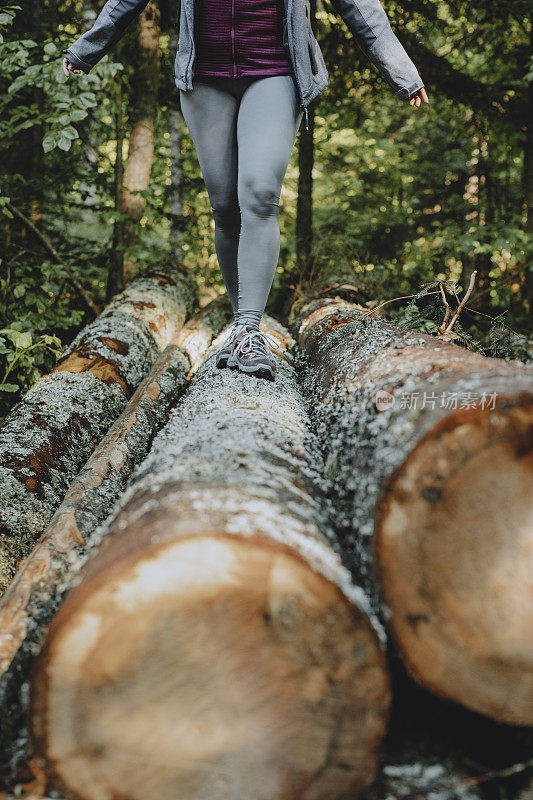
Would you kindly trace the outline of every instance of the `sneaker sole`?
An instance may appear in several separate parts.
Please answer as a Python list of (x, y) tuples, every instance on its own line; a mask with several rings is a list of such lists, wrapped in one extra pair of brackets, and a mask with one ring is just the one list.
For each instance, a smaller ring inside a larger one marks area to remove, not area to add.
[(228, 367), (236, 369), (246, 374), (251, 374), (257, 377), (265, 378), (274, 381), (275, 379), (275, 372), (273, 368), (265, 365), (249, 366), (243, 365), (235, 360), (232, 363), (228, 362)]

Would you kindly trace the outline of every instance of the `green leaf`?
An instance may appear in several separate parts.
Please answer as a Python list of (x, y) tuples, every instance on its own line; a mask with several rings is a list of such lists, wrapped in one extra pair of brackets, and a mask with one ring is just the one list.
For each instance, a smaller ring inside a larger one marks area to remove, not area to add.
[(14, 288), (13, 293), (16, 298), (20, 298), (24, 295), (26, 291), (26, 287), (22, 284), (19, 284)]
[(69, 125), (62, 131), (62, 135), (68, 138), (69, 139), (74, 139), (78, 138), (78, 133), (74, 127), (70, 125)]
[(8, 392), (12, 393), (17, 391), (19, 390), (19, 386), (15, 384), (5, 383), (4, 384), (0, 384), (0, 391)]
[(24, 73), (17, 78), (8, 88), (8, 94), (13, 94), (17, 92), (17, 91), (25, 86), (29, 83), (29, 77), (27, 73)]
[(51, 42), (48, 42), (44, 47), (44, 52), (49, 55), (53, 55), (57, 53), (57, 48), (55, 44)]
[(43, 149), (45, 153), (50, 152), (57, 144), (56, 138), (56, 134), (57, 133), (53, 132), (48, 134), (44, 137), (42, 145), (43, 145)]
[(71, 112), (70, 117), (71, 121), (79, 121), (87, 117), (87, 112), (83, 109), (75, 109)]
[(63, 132), (61, 132), (57, 141), (57, 145), (61, 150), (66, 151), (70, 150), (72, 139)]
[(17, 349), (23, 349), (32, 346), (32, 337), (31, 332), (22, 332), (12, 328), (4, 329), (2, 330), (12, 342)]

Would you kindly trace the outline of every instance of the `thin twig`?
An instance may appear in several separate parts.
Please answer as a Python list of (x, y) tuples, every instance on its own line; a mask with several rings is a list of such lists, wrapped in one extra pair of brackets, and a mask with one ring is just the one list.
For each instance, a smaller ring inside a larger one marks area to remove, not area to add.
[(51, 243), (25, 215), (10, 202), (5, 203), (9, 210), (21, 220), (24, 225), (37, 237), (55, 260), (62, 265), (70, 279), (82, 298), (97, 317), (100, 312), (98, 308), (83, 286), (63, 259), (57, 252)]
[[(396, 297), (386, 301), (374, 307), (365, 313), (365, 316), (369, 316), (387, 304), (399, 300), (406, 299), (410, 299), (414, 298), (418, 296), (418, 294), (414, 294), (405, 296)], [(427, 292), (425, 296), (433, 295), (439, 293), (436, 291), (432, 292)]]
[(469, 286), (454, 315), (451, 321), (448, 326), (444, 331), (444, 335), (450, 333), (473, 290), (477, 273), (477, 271), (473, 271), (470, 278)]
[[(489, 319), (492, 321), (497, 321), (503, 316), (508, 313), (508, 309), (506, 309), (495, 317), (485, 313), (467, 306), (466, 305), (464, 310), (471, 313), (480, 315)], [(516, 331), (504, 322), (499, 323), (509, 331), (519, 338), (527, 339), (527, 334)]]
[(454, 784), (456, 786), (476, 785), (491, 780), (508, 777), (528, 770), (533, 767), (533, 759), (525, 762), (515, 764), (509, 767), (498, 770), (485, 773), (478, 776), (463, 779)]
[(442, 333), (446, 330), (447, 323), (451, 314), (451, 308), (447, 300), (445, 292), (442, 284), (440, 284), (440, 290), (442, 298), (444, 304), (446, 309), (444, 318), (441, 326), (437, 329)]

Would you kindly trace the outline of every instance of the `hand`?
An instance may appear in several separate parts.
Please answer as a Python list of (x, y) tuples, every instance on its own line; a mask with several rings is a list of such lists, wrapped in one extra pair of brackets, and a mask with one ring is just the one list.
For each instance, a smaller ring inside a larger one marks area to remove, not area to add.
[(429, 102), (427, 94), (424, 87), (423, 87), (418, 90), (411, 96), (409, 100), (409, 104), (418, 108), (421, 104), (422, 101), (427, 104)]
[(77, 75), (82, 73), (81, 69), (75, 68), (67, 58), (64, 58), (62, 63), (64, 75), (68, 78), (70, 71)]

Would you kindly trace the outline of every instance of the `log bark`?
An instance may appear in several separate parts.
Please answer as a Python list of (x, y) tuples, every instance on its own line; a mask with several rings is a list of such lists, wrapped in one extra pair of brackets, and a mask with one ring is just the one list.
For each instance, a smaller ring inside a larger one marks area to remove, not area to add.
[[(389, 688), (378, 623), (367, 616), (364, 600), (335, 551), (312, 489), (319, 476), (312, 454), (319, 459), (300, 400), (293, 366), (281, 360), (275, 384), (214, 366), (216, 347), (211, 350), (102, 530), (103, 544), (94, 550), (53, 622), (31, 676), (31, 709), (36, 748), (55, 785), (76, 798), (122, 797), (160, 800), (237, 798), (317, 800), (358, 797), (373, 777), (378, 747), (386, 727)], [(281, 348), (288, 344), (285, 330), (275, 328)]]
[(533, 660), (531, 648), (533, 613), (530, 596), (533, 579), (533, 530), (531, 510), (533, 467), (533, 370), (524, 364), (484, 357), (437, 338), (394, 326), (342, 301), (329, 300), (308, 305), (293, 327), (302, 353), (298, 360), (309, 407), (324, 453), (344, 556), (377, 608), (383, 603), (382, 612), (399, 652), (411, 675), (432, 691), (500, 721), (522, 725), (533, 724)]
[(0, 603), (0, 715), (2, 719), (0, 734), (0, 752), (4, 754), (3, 769), (7, 769), (6, 758), (19, 763), (23, 757), (21, 749), (27, 737), (23, 719), (24, 699), (21, 691), (28, 674), (32, 659), (46, 631), (47, 626), (85, 560), (85, 551), (91, 548), (91, 536), (108, 515), (114, 503), (124, 490), (134, 469), (147, 454), (155, 434), (165, 421), (170, 408), (188, 384), (189, 377), (197, 368), (213, 337), (218, 334), (232, 316), (231, 305), (225, 299), (214, 301), (188, 321), (161, 355), (128, 404), (71, 485), (63, 501), (29, 557), (20, 565), (16, 575)]
[(185, 273), (161, 268), (134, 282), (126, 291), (116, 296), (97, 319), (81, 331), (50, 374), (40, 379), (4, 420), (0, 429), (0, 490), (3, 500), (0, 510), (0, 591), (4, 590), (17, 562), (24, 556), (49, 521), (69, 485), (96, 445), (125, 406), (129, 397), (149, 370), (157, 356), (181, 328), (192, 306), (194, 297), (193, 282)]

